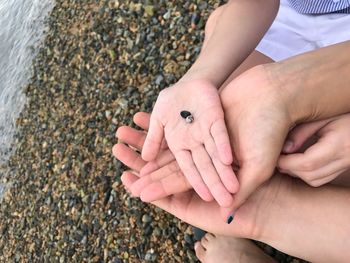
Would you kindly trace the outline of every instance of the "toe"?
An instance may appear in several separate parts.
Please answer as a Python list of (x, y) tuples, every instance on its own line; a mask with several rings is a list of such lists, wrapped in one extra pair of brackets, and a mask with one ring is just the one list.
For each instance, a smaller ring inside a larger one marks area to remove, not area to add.
[(215, 235), (210, 233), (206, 233), (205, 236), (205, 237), (209, 242), (213, 240), (215, 237)]
[(208, 249), (209, 243), (208, 239), (206, 238), (206, 234), (201, 240), (202, 241), (200, 241), (202, 246), (206, 249)]
[(205, 255), (206, 252), (204, 247), (202, 246), (201, 241), (200, 243), (199, 241), (195, 243), (194, 247), (197, 258), (202, 262), (204, 261)]

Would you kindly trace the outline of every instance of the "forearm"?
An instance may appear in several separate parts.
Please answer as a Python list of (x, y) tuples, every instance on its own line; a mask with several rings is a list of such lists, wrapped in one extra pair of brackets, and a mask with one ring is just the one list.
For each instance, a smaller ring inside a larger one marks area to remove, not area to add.
[(261, 240), (289, 254), (314, 262), (346, 262), (350, 257), (349, 246), (350, 248), (350, 224), (349, 220), (350, 216), (350, 192), (349, 188), (344, 188), (327, 185), (319, 188), (313, 188), (308, 186), (301, 182), (296, 182), (292, 185), (290, 193), (281, 194), (277, 196), (282, 200), (276, 200), (274, 205), (279, 209), (274, 209), (272, 213), (268, 215), (269, 219), (266, 222)]
[(235, 0), (228, 3), (216, 23), (214, 30), (207, 43), (205, 49), (203, 49), (197, 60), (183, 78), (183, 80), (192, 79), (205, 79), (211, 82), (218, 88), (227, 78), (242, 62), (254, 49), (270, 26), (277, 13), (279, 5), (279, 0)]
[(281, 89), (285, 95), (291, 116), (292, 120), (297, 123), (307, 120), (316, 120), (334, 116), (350, 112), (350, 41), (349, 41), (323, 48), (288, 59), (284, 61), (265, 66), (271, 77)]

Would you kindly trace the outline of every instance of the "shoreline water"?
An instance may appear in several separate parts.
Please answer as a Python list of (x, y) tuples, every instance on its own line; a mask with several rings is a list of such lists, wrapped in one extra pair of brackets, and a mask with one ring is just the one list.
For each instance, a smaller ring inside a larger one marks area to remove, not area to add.
[[(10, 157), (17, 147), (13, 141), (16, 130), (16, 121), (26, 102), (24, 91), (25, 86), (29, 83), (32, 71), (32, 62), (39, 50), (39, 47), (44, 37), (45, 25), (44, 21), (54, 6), (54, 0), (35, 0), (27, 1), (9, 0), (0, 2), (0, 182), (8, 174), (7, 163)], [(0, 184), (0, 199), (9, 183), (9, 181), (4, 184)]]

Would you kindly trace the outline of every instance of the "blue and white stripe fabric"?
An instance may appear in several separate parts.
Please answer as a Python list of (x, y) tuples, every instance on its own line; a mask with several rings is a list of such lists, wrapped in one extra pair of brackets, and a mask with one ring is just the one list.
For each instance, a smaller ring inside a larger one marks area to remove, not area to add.
[[(350, 40), (350, 15), (347, 13), (334, 12), (334, 9), (324, 8), (319, 8), (316, 12), (327, 12), (325, 13), (311, 13), (307, 14), (298, 12), (290, 2), (294, 0), (280, 0), (280, 7), (276, 18), (270, 28), (265, 35), (256, 48), (256, 50), (276, 61), (280, 61), (288, 58), (297, 55), (338, 43), (344, 42)], [(329, 2), (325, 0), (305, 0), (301, 2)], [(316, 9), (303, 9), (305, 12)]]
[(290, 3), (293, 8), (298, 12), (304, 14), (317, 14), (338, 13), (350, 13), (350, 0), (289, 0)]

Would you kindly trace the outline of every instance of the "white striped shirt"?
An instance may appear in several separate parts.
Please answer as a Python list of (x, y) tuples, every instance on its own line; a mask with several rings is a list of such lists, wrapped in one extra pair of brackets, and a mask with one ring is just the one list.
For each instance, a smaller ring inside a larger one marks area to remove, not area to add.
[(294, 8), (300, 13), (307, 14), (315, 14), (336, 13), (350, 13), (350, 0), (289, 0), (289, 1), (293, 7)]

